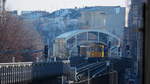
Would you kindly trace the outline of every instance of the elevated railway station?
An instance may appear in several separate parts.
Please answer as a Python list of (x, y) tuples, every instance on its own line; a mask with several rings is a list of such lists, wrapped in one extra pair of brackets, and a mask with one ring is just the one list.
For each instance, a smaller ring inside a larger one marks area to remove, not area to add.
[[(67, 32), (56, 37), (53, 48), (53, 54), (54, 58), (56, 56), (62, 58), (66, 58), (72, 56), (79, 56), (85, 54), (83, 55), (89, 56), (89, 55), (91, 56), (95, 54), (95, 56), (104, 57), (104, 51), (106, 52), (108, 56), (107, 57), (115, 56), (118, 57), (122, 56), (119, 54), (120, 52), (119, 50), (121, 46), (121, 42), (120, 38), (111, 33), (106, 31), (107, 30), (93, 29), (78, 29), (80, 30), (76, 30), (68, 32)], [(95, 47), (98, 46), (100, 47)]]

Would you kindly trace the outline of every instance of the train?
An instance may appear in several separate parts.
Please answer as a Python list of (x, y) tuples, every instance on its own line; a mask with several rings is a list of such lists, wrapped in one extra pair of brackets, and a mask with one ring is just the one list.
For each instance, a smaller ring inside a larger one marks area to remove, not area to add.
[(77, 48), (80, 48), (78, 49), (79, 53), (77, 53), (81, 56), (85, 56), (90, 58), (94, 57), (93, 58), (95, 57), (98, 58), (96, 57), (101, 58), (108, 57), (108, 49), (107, 45), (105, 45), (100, 43), (97, 43), (93, 44), (85, 45), (81, 45)]

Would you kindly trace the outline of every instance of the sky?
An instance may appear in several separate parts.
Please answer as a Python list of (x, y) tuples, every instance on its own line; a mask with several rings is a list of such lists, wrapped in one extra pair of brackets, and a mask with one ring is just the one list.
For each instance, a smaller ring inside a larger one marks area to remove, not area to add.
[(79, 8), (87, 6), (125, 6), (126, 2), (125, 1), (127, 0), (7, 0), (6, 7), (7, 9), (12, 10), (16, 10), (20, 11), (27, 10), (45, 10), (50, 12), (64, 8), (73, 8), (77, 7)]

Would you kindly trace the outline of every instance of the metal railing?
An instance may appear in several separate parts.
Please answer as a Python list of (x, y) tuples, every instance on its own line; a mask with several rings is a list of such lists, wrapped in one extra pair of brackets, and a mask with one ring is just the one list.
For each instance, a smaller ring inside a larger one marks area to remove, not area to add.
[(12, 83), (10, 84), (15, 83), (21, 83), (25, 82), (23, 83), (31, 81), (32, 77), (32, 62), (21, 62), (19, 63), (0, 63), (0, 84), (8, 84)]
[[(67, 72), (65, 72), (64, 68), (64, 64), (66, 65), (65, 63), (61, 62), (41, 62), (37, 63), (31, 62), (18, 62), (16, 63), (0, 63), (0, 84), (25, 84), (32, 83), (33, 80), (37, 80), (48, 77), (53, 76), (58, 76), (65, 75), (63, 76), (70, 74)], [(56, 70), (57, 69), (59, 70)]]

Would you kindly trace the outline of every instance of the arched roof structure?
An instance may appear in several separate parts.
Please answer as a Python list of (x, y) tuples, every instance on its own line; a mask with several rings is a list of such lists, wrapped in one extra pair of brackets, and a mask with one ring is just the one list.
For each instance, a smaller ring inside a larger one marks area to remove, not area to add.
[(64, 33), (56, 37), (56, 39), (64, 39), (66, 41), (71, 38), (75, 36), (76, 35), (86, 32), (97, 32), (105, 34), (111, 37), (116, 39), (117, 41), (118, 39), (119, 44), (118, 42), (118, 46), (120, 46), (120, 38), (113, 34), (105, 30), (97, 29), (79, 29), (81, 30), (76, 30)]

